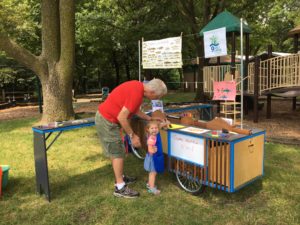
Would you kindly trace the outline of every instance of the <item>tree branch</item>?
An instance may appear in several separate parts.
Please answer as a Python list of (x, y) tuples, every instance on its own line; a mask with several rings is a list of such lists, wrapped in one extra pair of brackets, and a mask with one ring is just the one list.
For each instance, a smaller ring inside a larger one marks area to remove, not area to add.
[(219, 12), (223, 11), (224, 5), (224, 1), (226, 0), (219, 0), (216, 4), (214, 12), (211, 18), (211, 19), (215, 17), (216, 17)]
[(7, 35), (0, 33), (0, 50), (3, 50), (6, 54), (8, 56), (13, 58), (21, 64), (22, 64), (26, 67), (31, 70), (37, 75), (41, 77), (42, 76), (46, 74), (46, 64), (42, 61), (41, 57), (36, 56), (26, 49), (22, 47), (8, 37)]
[(190, 24), (192, 29), (192, 32), (195, 33), (197, 32), (199, 28), (198, 28), (195, 17), (194, 1), (192, 0), (188, 1), (184, 0), (177, 0), (177, 7), (180, 12)]

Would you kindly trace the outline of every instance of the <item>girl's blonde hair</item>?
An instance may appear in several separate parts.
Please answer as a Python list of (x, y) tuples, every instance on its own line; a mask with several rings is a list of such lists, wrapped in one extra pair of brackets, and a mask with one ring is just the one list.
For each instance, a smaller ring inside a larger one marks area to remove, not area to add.
[(159, 127), (159, 123), (156, 121), (149, 121), (146, 126), (145, 128), (147, 133), (148, 133), (148, 131), (151, 125), (157, 125), (158, 129)]

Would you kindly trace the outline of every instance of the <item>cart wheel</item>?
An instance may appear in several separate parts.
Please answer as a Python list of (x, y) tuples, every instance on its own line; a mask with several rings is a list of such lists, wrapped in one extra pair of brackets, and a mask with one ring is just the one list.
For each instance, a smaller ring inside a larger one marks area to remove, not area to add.
[(147, 151), (145, 149), (141, 148), (136, 148), (132, 146), (130, 138), (129, 138), (127, 134), (124, 138), (124, 143), (125, 147), (128, 151), (133, 153), (134, 155), (135, 156), (140, 159), (144, 159), (146, 155)]
[(190, 176), (191, 176), (189, 172), (187, 172), (181, 173), (179, 170), (178, 172), (177, 170), (176, 175), (177, 180), (181, 187), (182, 188), (187, 192), (192, 193), (190, 194), (196, 195), (204, 192), (205, 188), (205, 186), (201, 183), (197, 181), (191, 179)]
[(146, 155), (147, 151), (145, 149), (141, 148), (136, 148), (134, 147), (130, 144), (129, 146), (131, 150), (137, 158), (142, 159), (144, 159)]

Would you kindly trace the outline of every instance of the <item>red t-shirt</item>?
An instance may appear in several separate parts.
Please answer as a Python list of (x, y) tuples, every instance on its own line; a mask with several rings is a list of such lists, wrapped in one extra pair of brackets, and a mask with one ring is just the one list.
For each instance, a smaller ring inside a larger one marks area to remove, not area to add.
[(130, 112), (129, 118), (130, 117), (136, 113), (141, 105), (143, 100), (144, 92), (144, 88), (143, 83), (135, 80), (131, 81), (125, 82), (118, 86), (110, 93), (108, 97), (103, 103), (99, 105), (98, 109), (102, 116), (108, 120), (114, 123), (118, 123), (117, 117), (119, 113), (123, 107), (124, 105)]

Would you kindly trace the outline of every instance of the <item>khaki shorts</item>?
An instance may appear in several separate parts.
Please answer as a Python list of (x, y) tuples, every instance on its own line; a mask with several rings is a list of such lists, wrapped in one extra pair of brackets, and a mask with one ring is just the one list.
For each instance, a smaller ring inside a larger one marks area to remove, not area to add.
[(120, 133), (120, 125), (118, 124), (113, 123), (107, 120), (97, 111), (96, 113), (95, 120), (95, 124), (97, 132), (100, 142), (102, 148), (105, 155), (110, 158), (124, 158), (125, 156), (125, 148)]

